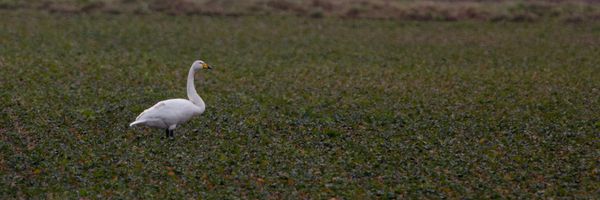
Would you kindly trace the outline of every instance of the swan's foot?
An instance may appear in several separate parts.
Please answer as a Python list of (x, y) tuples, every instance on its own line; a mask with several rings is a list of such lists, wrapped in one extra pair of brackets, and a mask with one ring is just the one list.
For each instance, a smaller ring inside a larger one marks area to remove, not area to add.
[(165, 138), (169, 139), (170, 138), (174, 138), (174, 130), (169, 130), (168, 128), (166, 129), (165, 130)]

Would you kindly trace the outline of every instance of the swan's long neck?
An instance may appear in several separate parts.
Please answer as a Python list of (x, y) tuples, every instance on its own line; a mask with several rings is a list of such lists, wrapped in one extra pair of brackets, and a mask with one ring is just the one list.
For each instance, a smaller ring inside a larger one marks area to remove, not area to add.
[(194, 77), (195, 71), (192, 66), (188, 74), (187, 85), (187, 95), (190, 101), (192, 101), (196, 106), (200, 107), (203, 112), (205, 108), (205, 104), (203, 100), (197, 93), (194, 83)]

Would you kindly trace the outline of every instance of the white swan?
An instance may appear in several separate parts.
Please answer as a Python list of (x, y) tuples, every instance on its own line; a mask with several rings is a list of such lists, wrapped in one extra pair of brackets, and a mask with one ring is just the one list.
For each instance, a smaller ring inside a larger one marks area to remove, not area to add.
[(150, 108), (143, 111), (130, 126), (138, 125), (144, 125), (149, 127), (165, 129), (166, 135), (168, 137), (173, 137), (173, 131), (178, 124), (184, 123), (194, 116), (202, 114), (205, 110), (205, 104), (201, 97), (197, 93), (194, 84), (194, 78), (195, 72), (201, 69), (212, 69), (209, 65), (199, 59), (192, 64), (188, 74), (187, 85), (187, 95), (189, 99), (172, 99), (161, 101)]

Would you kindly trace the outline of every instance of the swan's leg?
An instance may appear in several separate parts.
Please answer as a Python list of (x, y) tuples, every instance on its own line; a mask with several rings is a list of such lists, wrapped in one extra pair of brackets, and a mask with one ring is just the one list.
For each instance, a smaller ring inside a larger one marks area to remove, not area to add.
[(176, 124), (174, 124), (170, 126), (169, 125), (169, 129), (168, 127), (170, 137), (174, 137), (174, 129), (176, 128)]
[(166, 138), (168, 138), (170, 134), (170, 130), (169, 129), (165, 129), (166, 134)]

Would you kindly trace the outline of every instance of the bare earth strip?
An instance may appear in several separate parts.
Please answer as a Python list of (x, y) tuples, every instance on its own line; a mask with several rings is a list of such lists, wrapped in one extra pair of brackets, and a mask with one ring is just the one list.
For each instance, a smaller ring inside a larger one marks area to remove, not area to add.
[(600, 1), (592, 0), (575, 0), (571, 1), (557, 0), (523, 1), (510, 0), (492, 1), (455, 0), (419, 1), (381, 0), (257, 0), (239, 1), (217, 0), (152, 0), (148, 1), (136, 0), (91, 0), (87, 1), (65, 0), (35, 0), (27, 1), (7, 0), (0, 2), (0, 9), (10, 10), (17, 9), (39, 10), (57, 13), (92, 13), (135, 14), (162, 13), (173, 15), (208, 15), (229, 16), (252, 15), (292, 15), (318, 18), (325, 17), (360, 18), (404, 20), (435, 21), (477, 20), (488, 21), (535, 21), (547, 18), (553, 18), (569, 22), (593, 21), (600, 19)]

